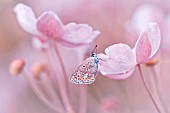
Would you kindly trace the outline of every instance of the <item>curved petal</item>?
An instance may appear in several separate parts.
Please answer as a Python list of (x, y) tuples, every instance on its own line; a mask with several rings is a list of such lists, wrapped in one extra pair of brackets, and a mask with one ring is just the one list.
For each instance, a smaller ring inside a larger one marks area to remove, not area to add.
[(31, 8), (21, 3), (20, 3), (16, 5), (14, 9), (14, 11), (16, 14), (18, 22), (23, 29), (27, 32), (35, 35), (38, 35), (39, 33), (36, 27), (36, 20), (35, 15)]
[(70, 47), (84, 46), (88, 44), (89, 43), (82, 43), (84, 42), (80, 43), (75, 43), (68, 41), (60, 39), (59, 41), (58, 39), (58, 42), (65, 46)]
[(136, 65), (135, 56), (132, 50), (128, 45), (122, 44), (116, 44), (111, 46), (107, 48), (106, 47), (105, 53), (106, 51), (106, 55), (102, 54), (98, 54), (98, 57), (103, 60), (100, 60), (100, 62), (99, 71), (103, 74), (105, 75), (110, 74), (120, 74), (125, 73), (133, 69), (135, 66)]
[(54, 12), (50, 11), (48, 12), (46, 12), (41, 15), (38, 19), (37, 22), (37, 29), (43, 34), (50, 38), (56, 38), (56, 39), (60, 37), (62, 35), (63, 31), (63, 25), (60, 19), (59, 18)]
[(160, 45), (160, 31), (158, 25), (155, 23), (149, 23), (147, 28), (141, 33), (137, 42), (135, 46), (136, 58), (137, 62), (140, 63), (145, 63), (154, 56), (158, 49)]
[[(133, 69), (125, 73), (119, 74), (105, 74), (107, 75), (103, 74), (104, 76), (112, 79), (121, 80), (129, 78), (133, 73), (135, 69), (134, 67)], [(101, 73), (102, 73), (102, 72), (101, 71)]]
[(62, 41), (65, 43), (66, 43), (70, 44), (68, 45), (73, 44), (72, 46), (74, 46), (74, 44), (76, 45), (80, 45), (87, 44), (91, 43), (100, 33), (99, 31), (93, 31), (92, 27), (90, 27), (90, 26), (86, 24), (81, 24), (71, 23), (65, 26), (65, 31), (63, 36), (61, 40)]
[(136, 57), (137, 63), (146, 63), (148, 60), (151, 54), (151, 48), (152, 50), (151, 45), (151, 43), (146, 32), (147, 31), (145, 31), (141, 33), (137, 42), (135, 46)]
[(149, 23), (148, 26), (147, 34), (148, 34), (150, 42), (151, 42), (151, 46), (152, 50), (151, 48), (152, 51), (151, 52), (150, 59), (156, 54), (160, 46), (161, 37), (160, 32), (160, 31), (159, 27), (157, 23)]

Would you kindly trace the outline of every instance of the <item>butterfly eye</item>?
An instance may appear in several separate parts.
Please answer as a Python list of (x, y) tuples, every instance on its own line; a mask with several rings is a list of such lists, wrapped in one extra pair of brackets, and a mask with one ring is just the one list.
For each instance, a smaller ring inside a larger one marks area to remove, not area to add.
[(85, 68), (84, 64), (82, 67)]

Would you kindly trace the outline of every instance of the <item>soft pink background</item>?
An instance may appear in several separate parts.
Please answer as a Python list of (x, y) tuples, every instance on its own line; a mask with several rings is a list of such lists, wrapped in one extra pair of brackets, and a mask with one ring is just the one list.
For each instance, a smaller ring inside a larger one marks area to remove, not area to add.
[[(37, 52), (30, 48), (31, 44), (30, 35), (23, 31), (18, 24), (16, 20), (13, 8), (17, 3), (21, 2), (31, 6), (38, 16), (45, 11), (52, 10), (56, 12), (65, 24), (74, 21), (80, 23), (87, 23), (94, 27), (93, 28), (101, 31), (101, 35), (97, 38), (96, 43), (98, 46), (98, 51), (103, 52), (106, 47), (112, 44), (121, 42), (124, 43), (128, 43), (125, 38), (126, 37), (125, 24), (132, 14), (135, 8), (143, 3), (148, 3), (155, 4), (163, 10), (166, 14), (170, 13), (170, 0), (128, 0), (128, 1), (110, 0), (54, 0), (35, 0), (1, 0), (0, 3), (0, 113), (54, 113), (38, 100), (36, 96), (29, 87), (26, 82), (22, 77), (14, 77), (9, 74), (8, 69), (9, 64), (12, 59), (22, 56), (27, 56), (31, 59), (30, 63), (34, 61), (38, 55), (31, 56), (31, 51)], [(94, 99), (88, 104), (95, 106), (91, 108), (89, 106), (89, 112), (93, 113), (98, 110), (96, 108), (100, 106), (98, 101), (104, 98), (111, 97), (117, 101), (119, 106), (115, 108), (117, 113), (154, 113), (155, 110), (144, 88), (140, 78), (138, 70), (136, 69), (133, 75), (129, 78), (125, 80), (119, 81), (113, 80), (103, 77), (99, 75), (95, 83), (89, 86), (89, 94), (93, 94), (92, 95)], [(162, 93), (167, 106), (170, 106), (169, 89), (169, 80), (170, 80), (168, 71), (170, 63), (168, 58), (160, 59), (159, 63), (156, 67), (157, 73), (158, 71), (161, 83)], [(143, 68), (146, 77), (152, 76), (149, 68), (145, 66), (141, 68)], [(26, 51), (23, 52), (24, 47)], [(135, 45), (131, 45), (132, 48)]]

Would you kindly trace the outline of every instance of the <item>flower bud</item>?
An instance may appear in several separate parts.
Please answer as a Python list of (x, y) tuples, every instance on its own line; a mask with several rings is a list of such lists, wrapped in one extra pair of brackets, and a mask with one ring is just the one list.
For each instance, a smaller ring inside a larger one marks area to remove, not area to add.
[(47, 66), (44, 64), (34, 64), (32, 67), (31, 72), (33, 76), (34, 77), (38, 80), (40, 80), (40, 77), (42, 73), (47, 71)]
[(21, 58), (22, 59), (17, 59), (11, 62), (10, 67), (9, 69), (11, 74), (13, 75), (17, 75), (21, 73), (25, 65), (25, 61)]

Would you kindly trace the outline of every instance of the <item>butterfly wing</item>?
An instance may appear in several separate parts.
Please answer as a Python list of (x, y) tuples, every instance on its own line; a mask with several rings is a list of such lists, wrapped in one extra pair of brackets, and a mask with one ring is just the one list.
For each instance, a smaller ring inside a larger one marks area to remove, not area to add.
[(95, 80), (96, 74), (97, 76), (98, 66), (98, 62), (95, 62), (95, 58), (94, 57), (90, 57), (86, 59), (78, 68), (73, 74), (70, 79), (71, 82), (77, 84), (90, 84), (94, 82)]

